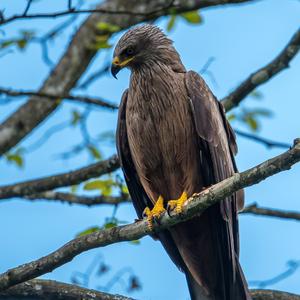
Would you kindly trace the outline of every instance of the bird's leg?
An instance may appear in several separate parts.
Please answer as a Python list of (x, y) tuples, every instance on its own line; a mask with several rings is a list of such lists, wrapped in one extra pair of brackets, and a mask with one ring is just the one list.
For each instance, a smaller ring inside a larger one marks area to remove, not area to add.
[(167, 206), (168, 206), (168, 210), (175, 210), (176, 213), (180, 213), (182, 212), (184, 203), (187, 201), (188, 197), (187, 193), (184, 191), (180, 197), (176, 200), (169, 200)]
[(152, 230), (153, 228), (153, 222), (154, 218), (159, 218), (166, 210), (164, 207), (164, 200), (162, 196), (159, 196), (159, 197), (151, 211), (149, 207), (146, 207), (143, 213), (143, 217), (144, 216), (147, 218), (148, 224), (149, 229)]

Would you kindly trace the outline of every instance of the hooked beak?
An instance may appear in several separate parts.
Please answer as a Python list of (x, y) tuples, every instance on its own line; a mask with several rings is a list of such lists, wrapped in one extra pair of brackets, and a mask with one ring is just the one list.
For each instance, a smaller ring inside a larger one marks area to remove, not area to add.
[(118, 56), (117, 56), (115, 57), (114, 57), (112, 62), (111, 69), (111, 73), (116, 80), (117, 78), (117, 76), (116, 76), (121, 69), (120, 62), (120, 60)]
[(116, 76), (121, 69), (121, 67), (117, 65), (112, 64), (111, 69), (111, 73), (114, 78), (117, 79), (117, 76)]
[(134, 57), (131, 57), (121, 62), (119, 57), (117, 56), (115, 57), (114, 57), (112, 62), (111, 69), (111, 73), (113, 76), (113, 77), (117, 79), (116, 75), (117, 75), (120, 70), (124, 67), (126, 67), (129, 62), (133, 60)]

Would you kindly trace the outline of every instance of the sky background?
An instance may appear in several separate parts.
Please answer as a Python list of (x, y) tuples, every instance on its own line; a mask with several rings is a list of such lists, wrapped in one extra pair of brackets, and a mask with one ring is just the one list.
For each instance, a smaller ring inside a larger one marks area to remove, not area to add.
[[(300, 2), (296, 0), (266, 0), (249, 4), (206, 9), (200, 12), (204, 22), (200, 25), (192, 25), (180, 20), (170, 34), (187, 68), (199, 71), (211, 56), (215, 58), (208, 70), (214, 74), (215, 83), (208, 74), (202, 74), (218, 98), (224, 97), (252, 72), (269, 62), (282, 50), (300, 24)], [(41, 201), (33, 203), (18, 199), (6, 201), (1, 201), (0, 208), (0, 268), (1, 272), (49, 253), (75, 237), (78, 232), (95, 225), (101, 226), (114, 209), (110, 206), (86, 207)], [(42, 277), (68, 282), (75, 271), (83, 272), (96, 259), (98, 264), (103, 259), (110, 267), (109, 272), (100, 277), (93, 276), (89, 284), (91, 288), (104, 287), (120, 269), (129, 268), (141, 281), (142, 289), (131, 294), (127, 293), (122, 284), (116, 283), (109, 292), (126, 294), (138, 299), (152, 300), (167, 299), (188, 299), (188, 293), (184, 277), (171, 262), (160, 244), (147, 237), (142, 239), (140, 244), (121, 243), (83, 253), (71, 262)], [(285, 271), (289, 260), (300, 261), (300, 223), (256, 216), (241, 215), (240, 220), (241, 252), (241, 263), (248, 281), (269, 279)], [(264, 98), (248, 97), (240, 107), (247, 108), (267, 108), (273, 112), (272, 118), (261, 118), (260, 136), (288, 143), (300, 135), (299, 111), (300, 73), (300, 54), (292, 62), (289, 68), (258, 89)], [(68, 150), (80, 141), (81, 137), (78, 128), (67, 128), (50, 137), (40, 148), (25, 155), (25, 167), (21, 169), (1, 158), (0, 163), (0, 181), (2, 185), (67, 171), (87, 165), (91, 160), (88, 154), (84, 153), (67, 160), (58, 159), (58, 154)], [(0, 86), (18, 89), (37, 89), (47, 76), (51, 68), (42, 61), (40, 45), (33, 43), (23, 51), (14, 50), (10, 53), (0, 57)], [(258, 185), (246, 189), (246, 204), (257, 202), (262, 206), (300, 211), (299, 190), (300, 164), (292, 169), (270, 178)], [(124, 89), (128, 86), (129, 71), (120, 72), (117, 82), (110, 74), (93, 83), (88, 89), (77, 93), (103, 97), (118, 104)], [(281, 149), (267, 149), (263, 145), (238, 137), (239, 153), (236, 160), (240, 170), (245, 170), (265, 160), (281, 153)], [(78, 103), (65, 102), (50, 117), (19, 145), (26, 149), (41, 137), (46, 130), (60, 123), (69, 122), (72, 109), (85, 109)], [(64, 20), (49, 20), (20, 21), (1, 27), (0, 39), (7, 39), (17, 36), (21, 29), (35, 29), (39, 35)], [(94, 108), (89, 119), (88, 128), (93, 136), (111, 130), (115, 130), (117, 113)], [(86, 16), (81, 17), (49, 46), (50, 58), (56, 63), (62, 54), (72, 35)], [(268, 288), (300, 293), (300, 269), (291, 276)], [(53, 11), (67, 8), (64, 1), (40, 1), (34, 5), (32, 12)], [(25, 1), (1, 0), (0, 9), (5, 9), (5, 15), (23, 12)], [(111, 56), (111, 52), (105, 53), (100, 51), (82, 78), (101, 67)], [(130, 203), (119, 206), (117, 218), (131, 223), (136, 215)], [(20, 99), (6, 105), (0, 105), (0, 122), (19, 107), (26, 99)], [(101, 148), (106, 158), (115, 152), (114, 145), (106, 143)], [(166, 29), (167, 18), (161, 18), (157, 23), (161, 28)], [(232, 126), (247, 131), (247, 126), (233, 121)], [(119, 38), (119, 34), (110, 39), (114, 45)], [(86, 1), (88, 7), (94, 1)]]

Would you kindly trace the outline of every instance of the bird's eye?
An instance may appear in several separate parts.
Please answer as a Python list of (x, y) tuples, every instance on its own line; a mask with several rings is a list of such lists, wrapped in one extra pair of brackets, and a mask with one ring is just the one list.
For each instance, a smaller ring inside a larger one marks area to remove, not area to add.
[(128, 55), (132, 55), (134, 53), (134, 49), (132, 47), (128, 47), (126, 50), (126, 54)]

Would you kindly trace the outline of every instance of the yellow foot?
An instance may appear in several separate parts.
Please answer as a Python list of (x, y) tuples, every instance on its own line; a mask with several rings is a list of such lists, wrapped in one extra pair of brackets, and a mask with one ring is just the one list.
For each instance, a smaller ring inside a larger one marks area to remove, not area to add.
[(181, 213), (183, 210), (183, 206), (186, 201), (187, 201), (188, 197), (187, 193), (184, 191), (180, 197), (180, 198), (176, 200), (172, 200), (168, 201), (168, 209), (171, 210), (175, 210), (176, 213)]
[(155, 218), (159, 218), (166, 210), (164, 207), (164, 200), (162, 196), (159, 196), (159, 197), (154, 206), (152, 210), (149, 209), (149, 207), (146, 207), (143, 213), (144, 216), (146, 216), (148, 223), (148, 228), (151, 230), (153, 230), (153, 219)]

